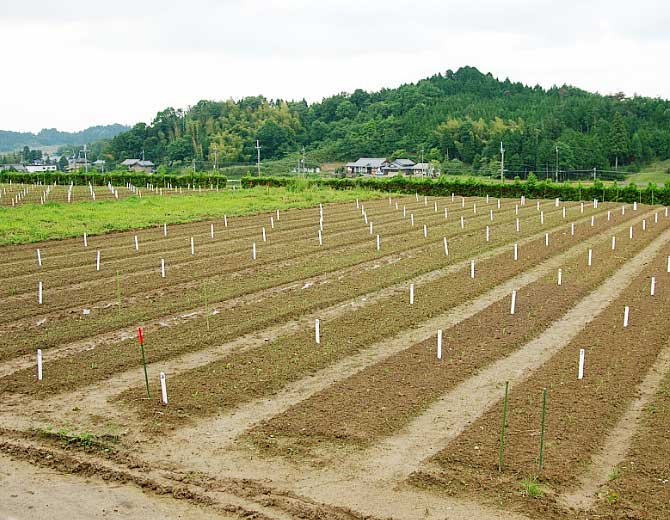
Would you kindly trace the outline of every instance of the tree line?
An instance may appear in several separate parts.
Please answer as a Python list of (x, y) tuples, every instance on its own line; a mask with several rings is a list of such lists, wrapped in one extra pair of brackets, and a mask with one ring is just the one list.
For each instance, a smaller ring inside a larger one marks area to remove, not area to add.
[(464, 67), (395, 88), (371, 92), (357, 90), (328, 97), (319, 102), (272, 100), (259, 96), (238, 100), (212, 101), (203, 100), (185, 110), (170, 108), (160, 111), (150, 125), (139, 123), (106, 143), (101, 156), (113, 161), (144, 156), (157, 164), (188, 166), (193, 160), (222, 166), (253, 163), (256, 158), (256, 139), (260, 142), (262, 159), (279, 159), (305, 148), (320, 160), (351, 160), (361, 156), (409, 157), (415, 160), (438, 161), (447, 170), (463, 165), (476, 171), (495, 171), (500, 169), (500, 142), (505, 147), (505, 169), (513, 172), (534, 171), (609, 169), (625, 166), (634, 167), (670, 157), (670, 102), (658, 98), (590, 93), (568, 85), (546, 89), (505, 80), (501, 81), (472, 67)]

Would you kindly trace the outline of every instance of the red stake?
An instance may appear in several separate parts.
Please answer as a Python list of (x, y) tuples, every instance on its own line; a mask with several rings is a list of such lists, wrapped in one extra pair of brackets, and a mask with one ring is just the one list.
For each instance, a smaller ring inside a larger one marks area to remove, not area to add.
[(143, 332), (142, 327), (138, 327), (138, 338), (141, 346), (142, 344), (143, 346)]

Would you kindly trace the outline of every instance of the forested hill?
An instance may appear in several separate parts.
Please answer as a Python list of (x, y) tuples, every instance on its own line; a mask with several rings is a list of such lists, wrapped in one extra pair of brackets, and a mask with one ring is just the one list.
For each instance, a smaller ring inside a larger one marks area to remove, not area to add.
[(561, 169), (606, 169), (616, 164), (639, 164), (668, 157), (670, 153), (670, 102), (662, 99), (598, 95), (569, 86), (546, 89), (496, 79), (471, 67), (466, 67), (395, 88), (370, 93), (362, 90), (335, 95), (313, 104), (302, 101), (268, 100), (262, 97), (248, 97), (238, 101), (201, 101), (184, 111), (170, 108), (158, 113), (151, 125), (139, 124), (114, 138), (107, 149), (108, 158), (119, 160), (129, 157), (139, 157), (143, 149), (148, 160), (176, 165), (217, 159), (219, 165), (254, 162), (256, 138), (260, 140), (263, 159), (279, 158), (305, 147), (308, 153), (322, 160), (351, 160), (361, 156), (408, 156), (417, 160), (423, 148), (426, 159), (453, 164), (455, 159), (476, 168), (497, 169), (501, 140), (506, 150), (505, 167), (512, 171), (555, 169), (557, 154)]
[(65, 132), (59, 131), (55, 128), (42, 130), (37, 134), (29, 132), (17, 132), (0, 130), (0, 152), (18, 150), (26, 146), (33, 148), (52, 145), (82, 145), (96, 141), (111, 138), (122, 132), (127, 131), (129, 127), (118, 124), (101, 126), (94, 126), (78, 132)]

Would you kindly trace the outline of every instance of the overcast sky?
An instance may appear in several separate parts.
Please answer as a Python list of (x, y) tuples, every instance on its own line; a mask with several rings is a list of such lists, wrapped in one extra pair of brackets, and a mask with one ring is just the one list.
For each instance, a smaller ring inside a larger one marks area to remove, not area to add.
[(0, 130), (34, 131), (47, 127), (73, 131), (97, 124), (149, 122), (164, 107), (186, 107), (204, 98), (216, 100), (262, 94), (270, 98), (317, 100), (339, 92), (395, 86), (469, 64), (498, 77), (546, 87), (567, 83), (592, 91), (670, 97), (670, 1), (511, 0), (243, 0), (119, 0), (104, 2), (92, 0), (0, 0)]

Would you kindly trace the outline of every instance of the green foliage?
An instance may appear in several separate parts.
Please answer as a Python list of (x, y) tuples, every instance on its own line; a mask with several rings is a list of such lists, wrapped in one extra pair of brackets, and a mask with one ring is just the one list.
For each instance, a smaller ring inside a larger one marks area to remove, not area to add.
[(211, 186), (222, 188), (227, 185), (227, 176), (211, 173), (197, 173), (171, 174), (165, 173), (165, 168), (159, 166), (157, 173), (149, 175), (142, 172), (112, 171), (104, 173), (92, 172), (86, 173), (82, 171), (69, 173), (61, 172), (28, 173), (4, 171), (0, 173), (0, 182), (6, 182), (31, 184), (39, 182), (46, 185), (56, 183), (60, 185), (86, 185), (90, 183), (94, 185), (106, 185), (110, 183), (115, 186), (121, 186), (130, 183), (140, 188), (144, 187), (148, 183), (158, 187), (165, 187), (169, 185), (173, 187), (183, 187), (192, 186), (209, 188)]
[(79, 236), (86, 232), (90, 235), (174, 223), (180, 223), (249, 214), (280, 209), (312, 207), (320, 202), (335, 202), (379, 197), (384, 195), (367, 189), (354, 189), (350, 191), (339, 191), (316, 185), (309, 181), (297, 179), (292, 189), (284, 188), (269, 189), (265, 186), (243, 190), (195, 193), (163, 197), (159, 196), (129, 197), (121, 200), (87, 201), (72, 203), (23, 204), (17, 207), (0, 206), (0, 244), (16, 244)]
[(533, 498), (540, 498), (544, 496), (546, 491), (544, 487), (538, 481), (537, 476), (533, 476), (522, 480), (521, 485), (522, 489), (526, 496)]
[(254, 164), (256, 139), (260, 139), (262, 160), (281, 159), (305, 146), (311, 154), (318, 153), (326, 160), (350, 160), (363, 156), (393, 156), (401, 152), (418, 162), (423, 148), (426, 159), (445, 163), (455, 159), (484, 174), (495, 169), (494, 161), (500, 160), (500, 141), (506, 146), (505, 167), (512, 176), (516, 173), (572, 170), (608, 169), (616, 160), (621, 165), (668, 158), (670, 153), (670, 102), (660, 99), (598, 95), (568, 86), (545, 89), (499, 80), (472, 67), (464, 67), (395, 88), (369, 93), (359, 89), (350, 94), (342, 93), (312, 104), (301, 101), (268, 100), (262, 97), (249, 97), (236, 101), (202, 101), (185, 111), (168, 108), (157, 114), (151, 125), (139, 124), (112, 139), (104, 154), (109, 161), (138, 157), (143, 149), (147, 159), (171, 164), (212, 160), (216, 149), (218, 166)]
[(322, 178), (300, 179), (289, 177), (242, 177), (241, 182), (243, 187), (262, 186), (283, 186), (288, 188), (300, 182), (308, 186), (320, 186), (343, 190), (360, 188), (386, 192), (441, 196), (448, 196), (452, 193), (463, 196), (486, 196), (516, 198), (520, 197), (571, 200), (592, 200), (624, 202), (631, 203), (635, 201), (650, 204), (670, 205), (670, 183), (661, 189), (652, 184), (644, 188), (638, 188), (633, 182), (622, 189), (616, 183), (606, 186), (599, 184), (584, 186), (580, 184), (558, 184), (550, 181), (522, 182), (518, 179), (514, 182), (482, 182), (480, 177), (469, 177), (464, 183), (461, 178), (445, 175), (435, 179), (398, 176), (383, 179), (375, 178)]

